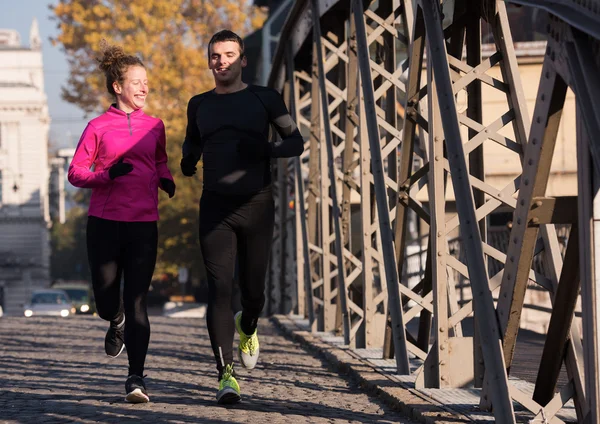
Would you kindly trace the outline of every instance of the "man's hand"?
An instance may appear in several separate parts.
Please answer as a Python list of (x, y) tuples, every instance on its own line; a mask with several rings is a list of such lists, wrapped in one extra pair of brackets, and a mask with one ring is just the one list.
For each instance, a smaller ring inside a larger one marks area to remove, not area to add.
[(133, 165), (126, 163), (123, 162), (123, 158), (121, 157), (119, 161), (111, 166), (109, 170), (109, 176), (111, 180), (113, 180), (118, 177), (125, 175), (129, 173), (133, 170)]
[(237, 147), (237, 151), (240, 156), (245, 159), (251, 162), (255, 162), (264, 160), (270, 157), (271, 151), (271, 143), (269, 143), (267, 139), (260, 137), (262, 138), (245, 138), (238, 141)]
[(189, 177), (193, 176), (196, 172), (196, 163), (198, 163), (194, 160), (193, 155), (189, 155), (182, 158), (180, 165), (182, 173), (186, 176)]
[(176, 186), (174, 182), (170, 179), (166, 178), (160, 178), (161, 189), (162, 188), (168, 195), (171, 199), (174, 195), (176, 190)]

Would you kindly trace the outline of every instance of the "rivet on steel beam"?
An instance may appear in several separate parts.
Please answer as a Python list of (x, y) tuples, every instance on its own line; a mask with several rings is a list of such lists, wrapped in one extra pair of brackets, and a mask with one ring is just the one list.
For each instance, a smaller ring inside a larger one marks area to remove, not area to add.
[(533, 217), (531, 220), (531, 224), (536, 225), (540, 224), (539, 223), (539, 218), (537, 217)]
[(445, 330), (442, 326), (441, 328), (440, 326), (439, 331), (443, 333), (444, 331), (445, 333)]
[(537, 207), (541, 207), (543, 203), (541, 200), (537, 200), (535, 203), (536, 208)]
[(443, 361), (440, 361), (439, 365), (442, 366), (446, 365), (446, 361), (442, 360)]
[(448, 380), (447, 379), (447, 377), (445, 376), (441, 376), (441, 380), (444, 381)]
[(440, 345), (440, 350), (443, 350), (441, 351), (445, 350), (445, 345), (441, 344), (443, 345)]
[(443, 252), (441, 251), (439, 251), (438, 254), (438, 256), (441, 256), (439, 257), (443, 256)]
[(437, 233), (438, 237), (442, 237), (443, 233), (440, 231)]
[(440, 161), (440, 156), (435, 156), (435, 161)]
[(513, 225), (513, 222), (511, 221), (510, 220), (507, 224), (507, 228), (512, 229)]

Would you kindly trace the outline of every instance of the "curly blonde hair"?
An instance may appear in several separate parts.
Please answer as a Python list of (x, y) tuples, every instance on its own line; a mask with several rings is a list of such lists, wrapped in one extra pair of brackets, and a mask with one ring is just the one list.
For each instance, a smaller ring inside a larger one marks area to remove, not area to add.
[(124, 76), (128, 68), (132, 66), (138, 66), (145, 67), (141, 60), (137, 57), (132, 55), (127, 55), (124, 51), (122, 47), (114, 45), (109, 45), (106, 40), (102, 40), (100, 44), (101, 51), (103, 56), (97, 59), (99, 63), (99, 67), (105, 75), (106, 79), (106, 85), (108, 92), (114, 96), (117, 96), (112, 85), (115, 81), (122, 85), (124, 81)]

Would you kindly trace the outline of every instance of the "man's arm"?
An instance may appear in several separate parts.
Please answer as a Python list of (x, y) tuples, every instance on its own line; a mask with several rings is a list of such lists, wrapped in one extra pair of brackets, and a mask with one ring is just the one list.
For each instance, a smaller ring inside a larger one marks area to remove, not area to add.
[(303, 138), (291, 116), (280, 94), (272, 89), (268, 97), (269, 102), (267, 106), (271, 122), (281, 137), (281, 140), (272, 143), (270, 151), (270, 156), (274, 158), (287, 157), (292, 157), (301, 155), (304, 150), (304, 142)]
[(196, 121), (196, 117), (198, 106), (200, 102), (200, 96), (193, 96), (188, 103), (187, 112), (187, 120), (186, 135), (182, 147), (182, 153), (181, 168), (184, 175), (189, 176), (195, 174), (197, 162), (200, 160), (203, 150), (203, 143)]

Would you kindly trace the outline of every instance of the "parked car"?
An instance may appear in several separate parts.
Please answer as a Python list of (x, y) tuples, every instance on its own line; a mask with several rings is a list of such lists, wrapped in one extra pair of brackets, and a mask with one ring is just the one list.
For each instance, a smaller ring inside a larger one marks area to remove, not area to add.
[(33, 291), (29, 304), (24, 305), (24, 313), (25, 317), (40, 316), (57, 316), (66, 317), (76, 312), (67, 293), (62, 290), (47, 289), (45, 290), (37, 290)]
[(96, 313), (96, 309), (93, 292), (90, 284), (84, 281), (61, 281), (59, 280), (52, 285), (52, 289), (57, 289), (65, 291), (68, 295), (73, 305), (76, 309), (76, 314), (92, 314)]

